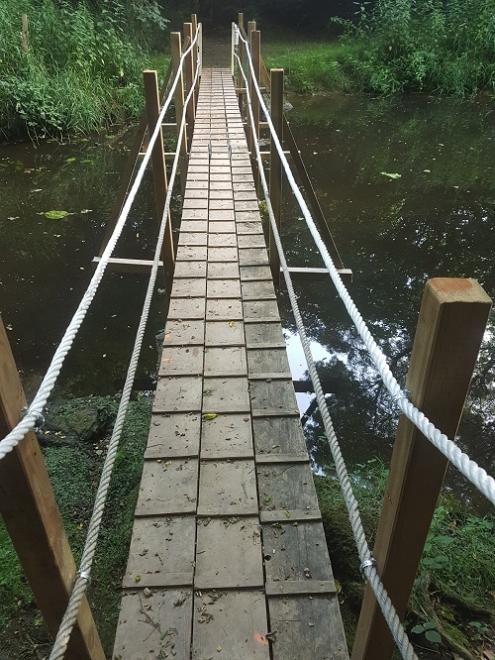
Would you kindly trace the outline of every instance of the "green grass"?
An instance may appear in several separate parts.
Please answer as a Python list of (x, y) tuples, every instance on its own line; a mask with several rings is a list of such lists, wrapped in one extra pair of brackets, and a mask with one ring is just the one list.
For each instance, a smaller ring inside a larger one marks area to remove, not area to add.
[(326, 90), (352, 90), (352, 81), (345, 75), (342, 61), (346, 47), (338, 41), (323, 41), (297, 40), (295, 41), (271, 41), (264, 45), (263, 54), (268, 67), (282, 67), (285, 71), (287, 88), (300, 93), (314, 93)]

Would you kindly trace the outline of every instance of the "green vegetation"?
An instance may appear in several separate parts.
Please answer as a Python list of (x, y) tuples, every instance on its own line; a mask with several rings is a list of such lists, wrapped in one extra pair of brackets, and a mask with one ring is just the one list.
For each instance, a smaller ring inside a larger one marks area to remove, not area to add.
[(401, 93), (409, 91), (448, 94), (462, 96), (495, 89), (495, 0), (378, 0), (373, 3), (364, 2), (360, 5), (357, 19), (352, 21), (334, 18), (330, 21), (343, 27), (344, 33), (337, 42), (313, 43), (298, 42), (285, 47), (279, 43), (268, 49), (268, 61), (271, 66), (283, 66), (287, 69), (289, 85), (296, 91), (339, 90), (360, 90), (383, 94)]
[[(150, 54), (167, 22), (163, 17), (156, 1), (126, 2), (122, 0), (108, 0), (92, 5), (83, 1), (72, 4), (65, 0), (4, 0), (0, 5), (0, 122), (3, 139), (29, 136), (33, 139), (68, 134), (88, 133), (138, 114), (142, 106), (141, 71), (150, 65)], [(29, 30), (25, 40), (21, 36), (21, 18), (24, 13), (28, 17)]]
[[(489, 645), (495, 634), (495, 567), (493, 560), (494, 516), (481, 517), (469, 514), (459, 502), (448, 496), (442, 496), (435, 513), (414, 587), (407, 619), (407, 627), (413, 642), (432, 649), (445, 657), (444, 650), (448, 649), (463, 658), (472, 659), (480, 657), (474, 650), (491, 649)], [(359, 613), (363, 584), (359, 571), (359, 562), (345, 508), (336, 479), (332, 476), (315, 478), (325, 527), (326, 536), (335, 573), (339, 581), (341, 605), (348, 635), (351, 641)], [(352, 471), (352, 480), (370, 545), (372, 545), (388, 471), (382, 463), (374, 459)]]
[[(91, 397), (56, 403), (48, 411), (41, 440), (48, 469), (72, 548), (77, 560), (81, 552), (94, 499), (105, 451), (117, 409), (117, 401), (110, 397)], [(130, 406), (116, 462), (94, 566), (89, 596), (93, 612), (106, 653), (110, 658), (120, 601), (120, 586), (127, 559), (135, 505), (150, 417), (151, 407), (148, 398), (138, 397)], [(4, 526), (0, 522), (0, 634), (2, 638), (2, 649), (8, 657), (41, 657), (38, 651), (47, 651), (49, 647), (47, 635)]]

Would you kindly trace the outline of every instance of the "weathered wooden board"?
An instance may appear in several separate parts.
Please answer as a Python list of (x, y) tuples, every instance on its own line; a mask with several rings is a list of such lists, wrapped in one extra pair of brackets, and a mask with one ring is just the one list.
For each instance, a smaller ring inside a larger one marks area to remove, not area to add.
[(269, 597), (269, 610), (272, 629), (277, 631), (275, 640), (272, 646), (273, 660), (300, 660), (304, 659), (313, 660), (344, 660), (348, 658), (347, 647), (338, 602), (336, 595), (310, 595), (308, 596), (276, 597)]
[(164, 458), (198, 456), (199, 446), (201, 427), (201, 415), (197, 413), (172, 413), (170, 414), (154, 414), (152, 417), (145, 458)]
[(262, 587), (264, 582), (261, 553), (261, 544), (258, 517), (250, 518), (207, 518), (198, 520), (195, 585), (196, 589), (235, 588)]
[(190, 654), (192, 619), (192, 606), (193, 600), (192, 589), (152, 589), (147, 597), (141, 589), (137, 590), (124, 591), (121, 606), (113, 655), (113, 660), (151, 660), (151, 658), (174, 658), (174, 660), (189, 660)]
[(266, 634), (268, 630), (264, 593), (260, 591), (248, 591), (227, 592), (211, 591), (196, 593), (194, 600), (194, 629), (192, 649), (192, 659), (197, 660), (207, 660), (211, 658), (226, 660), (270, 660), (269, 644)]

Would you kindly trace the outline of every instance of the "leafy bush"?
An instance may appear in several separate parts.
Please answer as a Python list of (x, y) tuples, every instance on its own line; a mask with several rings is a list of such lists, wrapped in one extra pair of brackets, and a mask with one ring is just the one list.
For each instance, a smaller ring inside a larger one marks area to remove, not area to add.
[[(4, 0), (0, 5), (0, 118), (4, 138), (27, 133), (34, 138), (67, 133), (89, 132), (129, 116), (133, 116), (139, 111), (140, 103), (135, 93), (149, 51), (167, 24), (155, 0), (125, 3), (121, 0), (105, 0), (95, 8), (82, 1), (72, 5), (65, 0)], [(28, 51), (22, 48), (20, 35), (21, 15), (26, 14), (29, 20)]]
[(359, 16), (357, 22), (336, 20), (346, 28), (343, 43), (351, 47), (350, 51), (343, 51), (342, 68), (365, 89), (387, 94), (405, 91), (428, 91), (459, 95), (471, 94), (484, 89), (494, 90), (495, 83), (495, 0), (378, 0), (374, 4), (366, 3), (359, 4)]

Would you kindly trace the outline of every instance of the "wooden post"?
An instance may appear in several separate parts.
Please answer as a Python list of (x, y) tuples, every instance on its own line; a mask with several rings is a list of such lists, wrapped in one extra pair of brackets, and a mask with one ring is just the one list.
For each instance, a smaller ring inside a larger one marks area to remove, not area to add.
[[(251, 129), (249, 134), (251, 139), (249, 143), (253, 165), (254, 178), (257, 191), (259, 195), (260, 184), (258, 168), (256, 159), (256, 155), (254, 139), (259, 140), (260, 106), (257, 94), (253, 80), (253, 75), (250, 78), (250, 92), (254, 123), (254, 131), (256, 138), (253, 138), (253, 132)], [(256, 80), (260, 83), (261, 39), (261, 34), (259, 30), (252, 30), (250, 34), (250, 47)]]
[[(284, 73), (284, 69), (271, 69), (270, 74), (270, 88), (271, 116), (274, 127), (282, 145), (283, 145), (283, 105)], [(280, 157), (273, 139), (271, 139), (270, 152), (270, 198), (278, 230), (280, 231), (281, 223), (282, 174), (282, 166)], [(280, 277), (280, 262), (278, 252), (275, 243), (272, 229), (270, 224), (269, 231), (269, 248), (270, 264), (274, 281), (277, 283)]]
[(22, 14), (21, 19), (21, 48), (24, 53), (27, 53), (29, 50), (29, 23), (27, 14)]
[[(159, 133), (153, 149), (151, 158), (156, 212), (159, 224), (161, 222), (168, 186), (164, 150), (162, 128)], [(150, 138), (154, 130), (160, 113), (160, 106), (157, 71), (146, 69), (143, 73), (145, 100), (145, 109), (148, 125), (148, 133)], [(170, 209), (168, 215), (168, 221), (162, 251), (162, 260), (164, 264), (164, 270), (171, 271), (175, 260), (175, 256)]]
[[(50, 634), (55, 636), (66, 608), (76, 573), (76, 567), (37, 438), (33, 432), (29, 432), (16, 448), (0, 461), (0, 510), (25, 574)], [(3, 323), (0, 317), (0, 437), (4, 437), (19, 421), (26, 402), (24, 393)], [(77, 660), (105, 660), (104, 654), (88, 602), (85, 597), (81, 603), (77, 623), (71, 636), (66, 657)]]
[(244, 28), (244, 13), (239, 11), (237, 19), (237, 23), (239, 27), (243, 32)]
[[(192, 50), (193, 58), (193, 76), (195, 76), (198, 65), (198, 41)], [(198, 25), (197, 14), (191, 14), (192, 34), (193, 39), (197, 31)], [(195, 102), (197, 102), (197, 95), (195, 92)], [(199, 34), (198, 37), (199, 40)], [(199, 85), (199, 79), (198, 82)]]
[[(196, 102), (194, 90), (187, 106), (186, 114), (188, 126), (188, 148), (190, 151), (194, 127)], [(185, 93), (188, 94), (192, 86), (194, 78), (194, 65), (191, 50), (186, 57), (184, 63), (184, 71)], [(189, 38), (189, 43), (193, 40), (192, 23), (184, 23), (183, 28), (183, 34), (185, 39)]]
[[(184, 83), (182, 69), (181, 70), (174, 97), (175, 111), (177, 126), (177, 133), (179, 138), (181, 120), (183, 112), (184, 102)], [(172, 75), (174, 76), (180, 66), (180, 61), (182, 56), (181, 37), (181, 32), (171, 32), (170, 39), (172, 66)], [(187, 125), (182, 134), (182, 138), (180, 141), (179, 147), (182, 157), (187, 154)]]
[[(425, 413), (437, 427), (451, 438), (455, 437), (492, 302), (480, 285), (473, 279), (435, 278), (427, 282), (423, 297), (407, 381), (407, 386), (412, 402)], [(404, 617), (415, 577), (448, 462), (403, 415), (399, 422), (382, 512), (378, 526), (374, 552), (378, 571), (400, 617)], [(392, 655), (393, 641), (370, 588), (366, 587), (352, 655), (353, 660), (388, 660)]]

